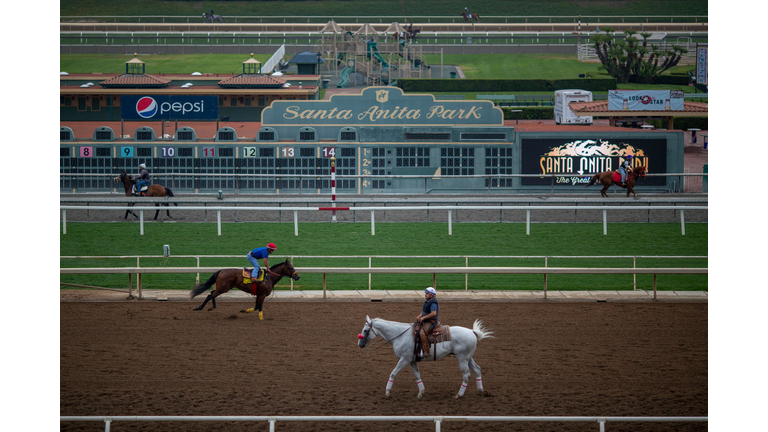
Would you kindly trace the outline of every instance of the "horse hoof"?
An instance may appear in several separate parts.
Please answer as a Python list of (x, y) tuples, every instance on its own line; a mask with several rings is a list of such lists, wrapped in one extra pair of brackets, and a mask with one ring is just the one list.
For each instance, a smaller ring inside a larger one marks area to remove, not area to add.
[(422, 399), (423, 394), (422, 396), (422, 394), (418, 394), (417, 398), (420, 399)]
[(486, 391), (482, 391), (482, 395), (485, 397), (489, 397), (491, 395)]

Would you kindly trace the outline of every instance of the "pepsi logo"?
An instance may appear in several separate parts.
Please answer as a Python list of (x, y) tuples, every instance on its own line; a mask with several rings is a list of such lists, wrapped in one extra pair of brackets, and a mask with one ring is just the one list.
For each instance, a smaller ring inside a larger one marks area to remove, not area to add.
[(136, 110), (138, 115), (143, 118), (151, 118), (157, 113), (158, 109), (158, 104), (153, 98), (145, 96), (139, 99), (136, 104)]

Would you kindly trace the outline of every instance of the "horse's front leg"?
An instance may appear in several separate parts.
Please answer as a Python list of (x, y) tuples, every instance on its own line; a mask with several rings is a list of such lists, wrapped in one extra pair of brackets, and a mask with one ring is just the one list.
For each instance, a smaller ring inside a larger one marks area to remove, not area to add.
[(263, 303), (266, 296), (266, 294), (258, 294), (256, 299), (254, 308), (250, 308), (240, 312), (249, 313), (254, 312), (258, 310), (259, 312), (259, 318), (260, 320), (264, 320), (263, 313)]
[[(392, 386), (395, 378), (404, 367), (409, 364), (415, 365), (415, 363), (410, 362), (404, 358), (400, 358), (398, 363), (391, 373), (386, 387), (386, 397), (390, 396)], [(421, 390), (419, 397), (421, 397)], [(417, 368), (415, 372), (416, 375)]]

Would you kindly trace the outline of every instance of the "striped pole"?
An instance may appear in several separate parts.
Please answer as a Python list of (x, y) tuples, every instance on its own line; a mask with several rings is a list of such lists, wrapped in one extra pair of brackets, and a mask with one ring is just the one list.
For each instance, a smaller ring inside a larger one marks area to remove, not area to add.
[[(336, 173), (335, 166), (335, 157), (331, 157), (331, 178), (332, 208), (336, 207), (336, 188), (335, 171)], [(336, 211), (332, 209), (332, 223), (337, 223), (336, 215)]]
[(578, 37), (577, 46), (580, 45), (581, 41), (581, 17), (579, 14), (578, 21)]

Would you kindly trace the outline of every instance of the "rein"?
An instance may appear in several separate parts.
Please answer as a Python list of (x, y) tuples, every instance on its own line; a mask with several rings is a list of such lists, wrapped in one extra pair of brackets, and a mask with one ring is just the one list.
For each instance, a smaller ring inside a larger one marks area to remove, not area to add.
[[(387, 338), (383, 335), (375, 331), (373, 327), (373, 323), (371, 320), (371, 326), (370, 324), (369, 332), (373, 331), (372, 332), (383, 340), (391, 345), (392, 345), (392, 341), (393, 341), (412, 329), (412, 327), (406, 329), (402, 332), (396, 336), (391, 339), (387, 340)], [(376, 345), (376, 342), (372, 342), (369, 344), (367, 344), (367, 348), (368, 347)], [(374, 348), (369, 348), (372, 349)]]

